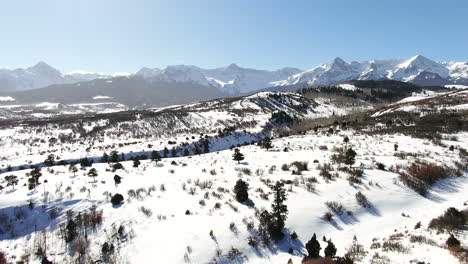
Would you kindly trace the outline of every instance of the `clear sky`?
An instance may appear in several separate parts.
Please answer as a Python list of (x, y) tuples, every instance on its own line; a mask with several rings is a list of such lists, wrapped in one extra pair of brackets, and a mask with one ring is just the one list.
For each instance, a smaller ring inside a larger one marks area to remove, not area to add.
[(63, 71), (82, 70), (106, 72), (135, 71), (142, 67), (162, 67), (175, 64), (192, 64), (209, 68), (235, 63), (241, 66), (263, 69), (273, 69), (288, 66), (306, 69), (331, 60), (338, 56), (346, 60), (363, 60), (375, 58), (401, 58), (421, 54), (436, 60), (468, 60), (468, 0), (462, 0), (319, 0), (112, 0), (4, 0), (0, 7), (0, 68), (26, 67), (42, 60)]

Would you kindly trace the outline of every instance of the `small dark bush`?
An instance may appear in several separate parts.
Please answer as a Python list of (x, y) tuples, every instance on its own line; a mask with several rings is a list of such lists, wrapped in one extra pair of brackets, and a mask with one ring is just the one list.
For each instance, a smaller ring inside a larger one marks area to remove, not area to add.
[(377, 165), (377, 169), (381, 170), (385, 170), (385, 165), (384, 164), (379, 162), (380, 163), (375, 164)]
[(112, 206), (113, 205), (115, 206), (118, 205), (123, 202), (124, 198), (121, 194), (115, 194), (111, 199)]
[(356, 201), (363, 207), (368, 207), (369, 205), (369, 203), (366, 196), (359, 191), (360, 192), (356, 193), (355, 198), (356, 196)]
[(332, 211), (338, 215), (342, 215), (343, 214), (345, 210), (342, 204), (338, 202), (333, 201), (330, 201), (325, 203), (325, 205)]

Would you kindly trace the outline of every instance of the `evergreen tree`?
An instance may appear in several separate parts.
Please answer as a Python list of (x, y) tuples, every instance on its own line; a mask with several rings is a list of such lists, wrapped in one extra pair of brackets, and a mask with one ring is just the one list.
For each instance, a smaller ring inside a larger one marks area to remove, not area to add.
[(102, 157), (101, 160), (102, 163), (106, 163), (109, 162), (109, 157), (107, 153), (105, 152), (104, 152)]
[(351, 148), (350, 148), (346, 151), (345, 156), (345, 162), (344, 162), (345, 164), (350, 166), (351, 167), (355, 162), (356, 152)]
[(118, 193), (116, 194), (111, 198), (111, 202), (114, 206), (118, 205), (123, 202), (124, 198), (121, 194)]
[(78, 170), (75, 164), (71, 163), (73, 164), (70, 164), (69, 168), (69, 172), (73, 173), (73, 174), (75, 178), (76, 173)]
[(95, 177), (98, 176), (97, 170), (95, 168), (91, 168), (88, 172), (87, 174), (89, 177), (93, 177), (93, 178), (96, 182)]
[(174, 146), (171, 150), (171, 157), (177, 157), (178, 155), (176, 150)]
[(138, 167), (141, 163), (138, 158), (135, 158), (133, 161), (133, 167)]
[(202, 153), (202, 152), (199, 146), (197, 145), (199, 144), (195, 144), (194, 150), (194, 154), (197, 155), (203, 154)]
[(266, 149), (268, 150), (272, 148), (273, 148), (272, 141), (271, 143), (271, 138), (267, 137), (265, 137), (260, 143), (260, 145), (261, 147)]
[(237, 147), (234, 151), (233, 158), (233, 160), (237, 161), (239, 165), (240, 161), (244, 160), (244, 156)]
[(281, 239), (284, 235), (281, 230), (284, 228), (287, 217), (288, 210), (286, 205), (284, 203), (286, 200), (286, 192), (284, 188), (284, 183), (277, 181), (275, 185), (273, 186), (273, 190), (274, 198), (272, 206), (272, 215), (274, 223), (274, 233), (273, 237), (278, 237), (276, 238)]
[(115, 162), (119, 162), (119, 156), (117, 151), (112, 151), (110, 156), (109, 161), (115, 163)]
[(28, 189), (30, 190), (35, 189), (36, 185), (36, 181), (33, 177), (29, 177), (31, 178), (28, 178)]
[(320, 256), (319, 254), (321, 249), (320, 244), (316, 237), (316, 234), (314, 233), (312, 238), (307, 242), (305, 246), (307, 251), (310, 258), (319, 258)]
[(234, 192), (236, 196), (236, 200), (241, 203), (246, 202), (248, 199), (248, 183), (247, 183), (241, 179), (239, 179), (236, 183), (236, 184), (234, 188)]
[(399, 145), (395, 143), (394, 146), (394, 151), (397, 151), (399, 146), (397, 146)]
[(185, 156), (189, 156), (190, 154), (189, 150), (186, 148), (184, 148), (183, 155)]
[(76, 227), (77, 227), (76, 223), (72, 220), (69, 220), (68, 224), (66, 226), (66, 231), (67, 229), (65, 241), (68, 242), (70, 242), (74, 240), (74, 239), (77, 235)]
[(37, 185), (39, 184), (39, 179), (42, 175), (41, 168), (39, 167), (34, 167), (30, 174), (31, 174), (31, 176), (34, 180), (34, 184)]
[(209, 153), (210, 151), (209, 140), (207, 139), (206, 138), (203, 142), (203, 150), (204, 148), (203, 152), (205, 153)]
[(92, 166), (93, 162), (92, 160), (87, 158), (86, 156), (85, 158), (81, 159), (80, 162), (81, 167), (87, 167)]
[(14, 186), (18, 184), (18, 180), (17, 176), (11, 175), (10, 176), (6, 176), (5, 179), (7, 182), (7, 186), (12, 186), (13, 190), (14, 188)]
[[(161, 157), (159, 153), (160, 152), (154, 151), (152, 151), (151, 158), (151, 160), (155, 162), (157, 164), (158, 161), (161, 161)], [(167, 158), (167, 155), (166, 156)]]
[(345, 136), (343, 140), (343, 141), (345, 144), (345, 145), (347, 149), (347, 145), (349, 142), (349, 137), (347, 136)]
[(54, 165), (55, 161), (55, 156), (52, 154), (50, 154), (44, 162), (45, 165), (49, 167)]
[(332, 242), (331, 239), (327, 242), (328, 244), (324, 251), (326, 257), (334, 257), (336, 254), (337, 250), (335, 246)]
[(163, 151), (163, 157), (165, 158), (169, 157), (168, 156), (169, 151), (166, 146)]

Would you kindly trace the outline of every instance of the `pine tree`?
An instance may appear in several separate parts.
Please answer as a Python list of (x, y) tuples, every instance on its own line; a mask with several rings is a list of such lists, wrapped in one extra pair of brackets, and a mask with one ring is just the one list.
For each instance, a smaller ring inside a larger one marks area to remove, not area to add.
[(110, 157), (109, 161), (115, 163), (115, 162), (119, 162), (119, 156), (117, 151), (112, 151)]
[(204, 150), (203, 151), (204, 153), (208, 153), (210, 152), (209, 145), (209, 140), (207, 139), (206, 138), (203, 142), (203, 146)]
[(266, 149), (268, 150), (272, 148), (273, 148), (273, 146), (270, 138), (269, 137), (265, 137), (261, 142), (260, 145), (261, 147)]
[(349, 137), (347, 136), (345, 136), (343, 140), (343, 141), (345, 144), (345, 145), (347, 149), (347, 145), (349, 142)]
[(101, 160), (102, 163), (106, 163), (109, 162), (109, 157), (107, 153), (105, 152), (104, 152), (102, 157)]
[[(151, 160), (155, 162), (157, 164), (158, 161), (161, 161), (161, 157), (159, 153), (160, 152), (154, 151), (152, 151), (151, 158)], [(166, 156), (167, 158), (167, 155)]]
[(178, 155), (176, 150), (174, 146), (171, 150), (171, 156), (173, 157), (177, 157)]
[(138, 158), (135, 158), (133, 162), (133, 167), (138, 167), (141, 163)]
[(30, 174), (31, 174), (31, 176), (34, 180), (34, 184), (37, 185), (39, 184), (39, 179), (42, 175), (41, 168), (39, 167), (34, 167)]
[(327, 242), (328, 244), (324, 251), (326, 257), (334, 257), (336, 254), (337, 250), (335, 246), (332, 242), (331, 239)]
[(65, 241), (67, 242), (71, 242), (77, 235), (76, 227), (77, 227), (76, 223), (72, 220), (69, 220), (68, 224), (66, 226), (66, 231), (67, 229)]
[(234, 192), (236, 196), (236, 200), (241, 203), (246, 202), (248, 199), (248, 183), (247, 183), (241, 179), (239, 179), (236, 183), (235, 187), (234, 188)]
[(96, 181), (95, 178), (97, 176), (98, 176), (97, 170), (95, 168), (91, 168), (88, 172), (87, 174), (89, 177), (93, 177), (94, 181)]
[(356, 152), (351, 148), (350, 148), (346, 151), (345, 156), (345, 162), (344, 162), (345, 164), (350, 166), (351, 167), (355, 162)]
[(75, 178), (76, 173), (78, 170), (75, 164), (70, 164), (69, 168), (69, 172), (72, 172)]
[(239, 165), (240, 163), (240, 161), (244, 160), (244, 156), (237, 147), (234, 151), (233, 157), (233, 161), (234, 160), (238, 162)]
[(199, 144), (195, 144), (194, 150), (194, 154), (197, 155), (203, 154), (202, 153), (202, 152), (199, 146), (197, 145)]
[(14, 186), (18, 184), (18, 180), (17, 176), (11, 175), (10, 176), (6, 176), (5, 179), (7, 182), (7, 186), (12, 186), (13, 190), (14, 188)]
[(49, 167), (54, 165), (55, 161), (55, 156), (52, 154), (50, 154), (44, 162), (45, 165)]
[(397, 146), (399, 145), (395, 143), (394, 146), (394, 151), (397, 151), (399, 146)]
[(286, 192), (284, 188), (284, 183), (277, 181), (273, 187), (274, 199), (272, 205), (272, 215), (274, 224), (273, 237), (279, 239), (281, 239), (284, 235), (282, 232), (283, 227), (284, 228), (287, 217), (288, 210), (286, 205), (284, 203), (286, 200)]
[(184, 148), (183, 155), (185, 156), (189, 156), (190, 154), (189, 150), (186, 148)]
[(320, 256), (319, 254), (321, 249), (320, 244), (317, 239), (316, 236), (316, 234), (314, 233), (312, 238), (307, 242), (305, 246), (307, 251), (310, 258), (319, 258)]
[(163, 151), (163, 157), (165, 158), (169, 157), (168, 156), (169, 151), (166, 146)]

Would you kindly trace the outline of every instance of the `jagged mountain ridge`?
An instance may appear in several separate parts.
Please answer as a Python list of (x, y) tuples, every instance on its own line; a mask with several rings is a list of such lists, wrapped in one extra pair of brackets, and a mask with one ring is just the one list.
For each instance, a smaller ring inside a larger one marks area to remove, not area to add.
[[(297, 85), (326, 85), (353, 79), (362, 80), (377, 80), (388, 79), (425, 84), (434, 84), (438, 85), (445, 84), (468, 84), (468, 61), (454, 62), (437, 62), (420, 55), (406, 59), (371, 60), (359, 62), (347, 62), (338, 57), (332, 61), (304, 71), (296, 68), (284, 68), (272, 71), (244, 68), (234, 64), (224, 67), (212, 69), (205, 69), (192, 65), (178, 65), (168, 66), (162, 69), (145, 67), (129, 76), (140, 78), (150, 82), (184, 83), (215, 87), (221, 92), (227, 95), (239, 95), (270, 87)], [(32, 67), (12, 70), (0, 69), (0, 91), (13, 91), (34, 89), (56, 84), (67, 84), (98, 79), (111, 79), (116, 75), (84, 72), (80, 71), (64, 74), (43, 62), (41, 62)]]
[(0, 91), (17, 91), (28, 90), (46, 87), (51, 85), (76, 83), (86, 81), (97, 79), (105, 79), (115, 77), (119, 74), (107, 74), (90, 72), (78, 71), (67, 73), (62, 73), (58, 70), (44, 62), (41, 61), (33, 66), (26, 68), (20, 68), (12, 70), (6, 69), (0, 69)]

